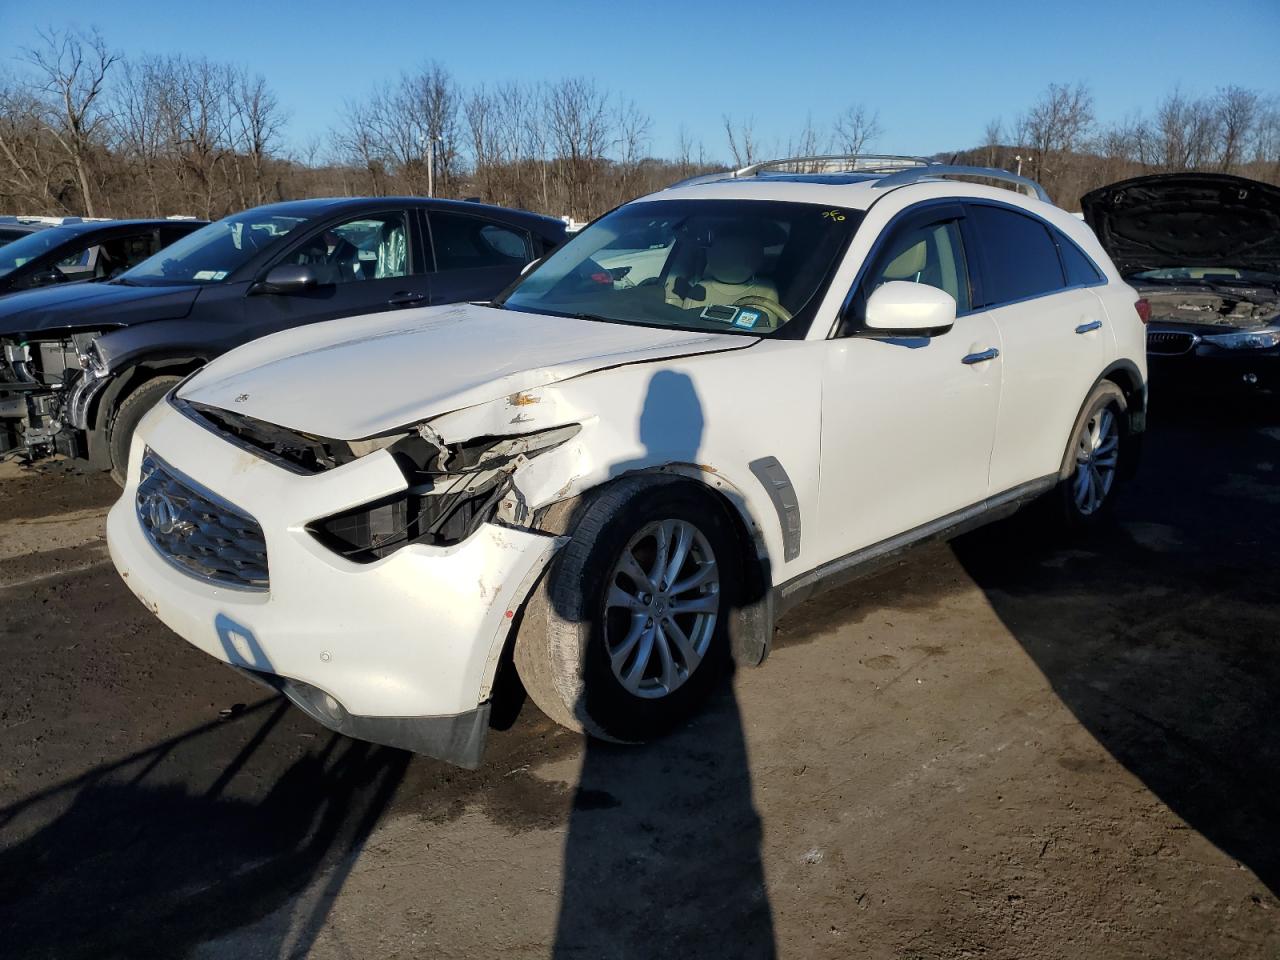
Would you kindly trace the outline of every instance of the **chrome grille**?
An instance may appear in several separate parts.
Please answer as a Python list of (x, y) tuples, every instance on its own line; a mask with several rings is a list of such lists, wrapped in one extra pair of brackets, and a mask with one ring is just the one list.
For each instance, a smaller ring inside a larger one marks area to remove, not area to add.
[(1164, 355), (1174, 355), (1185, 354), (1192, 350), (1198, 341), (1198, 336), (1188, 332), (1159, 330), (1150, 330), (1147, 335), (1147, 345), (1149, 353)]
[(185, 573), (211, 582), (234, 587), (263, 590), (269, 586), (265, 540), (260, 526), (253, 518), (217, 497), (177, 471), (148, 449), (144, 454), (136, 500), (138, 520), (151, 543), (166, 560)]

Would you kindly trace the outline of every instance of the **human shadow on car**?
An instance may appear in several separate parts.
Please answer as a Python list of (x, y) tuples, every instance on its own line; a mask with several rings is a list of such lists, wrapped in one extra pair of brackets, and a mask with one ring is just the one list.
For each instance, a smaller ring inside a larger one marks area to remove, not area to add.
[(255, 956), (307, 955), (360, 850), (401, 781), (410, 755), (327, 733), (317, 735), (281, 698), (271, 698), (83, 776), (0, 810), (0, 953), (11, 957), (88, 958), (185, 956), (197, 946), (251, 926)]
[[(761, 827), (752, 797), (752, 782), (741, 718), (731, 679), (732, 666), (726, 655), (725, 674), (712, 690), (708, 702), (669, 734), (644, 744), (622, 744), (589, 737), (570, 813), (564, 856), (561, 903), (553, 952), (556, 958), (691, 956), (774, 957), (774, 931), (760, 851)], [(693, 381), (683, 373), (668, 370), (655, 373), (648, 382), (638, 433), (647, 453), (632, 463), (618, 463), (611, 472), (620, 477), (652, 462), (697, 464), (705, 416)], [(758, 601), (745, 587), (725, 607)]]
[(955, 541), (954, 552), (1004, 622), (1083, 726), (1173, 812), (1215, 845), (1252, 870), (1273, 893), (1280, 894), (1280, 663), (1276, 653), (1276, 599), (1280, 594), (1276, 549), (1280, 531), (1280, 430), (1248, 411), (1201, 410), (1162, 416), (1148, 437), (1139, 475), (1118, 500), (1115, 523), (1091, 541), (1056, 550), (1047, 547), (1028, 517), (1017, 517)]

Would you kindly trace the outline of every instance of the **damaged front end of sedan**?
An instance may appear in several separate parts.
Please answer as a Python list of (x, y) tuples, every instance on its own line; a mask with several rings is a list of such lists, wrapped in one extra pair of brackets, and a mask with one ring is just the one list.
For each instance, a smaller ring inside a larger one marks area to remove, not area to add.
[(523, 434), (478, 437), (449, 444), (427, 423), (373, 438), (351, 441), (323, 438), (269, 424), (244, 415), (175, 397), (172, 402), (181, 412), (276, 465), (302, 475), (328, 471), (382, 450), (393, 458), (405, 479), (406, 488), (389, 496), (313, 522), (306, 528), (317, 540), (338, 555), (354, 563), (370, 564), (412, 543), (443, 548), (466, 540), (485, 522), (521, 527), (529, 526), (533, 514), (515, 481), (517, 472), (531, 460), (567, 442), (580, 432), (581, 425), (574, 423)]

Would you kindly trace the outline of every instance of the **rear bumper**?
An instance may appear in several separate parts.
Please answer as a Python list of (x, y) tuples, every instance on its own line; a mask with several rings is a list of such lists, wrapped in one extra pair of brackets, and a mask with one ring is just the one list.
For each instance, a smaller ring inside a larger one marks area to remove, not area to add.
[[(405, 482), (390, 456), (381, 451), (324, 474), (299, 476), (230, 444), (162, 403), (143, 420), (134, 439), (126, 489), (108, 516), (108, 541), (113, 561), (133, 593), (174, 632), (209, 655), (260, 676), (326, 726), (352, 736), (466, 763), (478, 762), (493, 677), (515, 613), (560, 542), (554, 537), (487, 524), (462, 543), (444, 548), (410, 545), (370, 565), (349, 562), (318, 543), (305, 528), (310, 522), (402, 490)], [(136, 515), (135, 500), (143, 448), (150, 447), (168, 463), (259, 522), (266, 544), (270, 586), (262, 591), (214, 584), (178, 569), (151, 543)]]

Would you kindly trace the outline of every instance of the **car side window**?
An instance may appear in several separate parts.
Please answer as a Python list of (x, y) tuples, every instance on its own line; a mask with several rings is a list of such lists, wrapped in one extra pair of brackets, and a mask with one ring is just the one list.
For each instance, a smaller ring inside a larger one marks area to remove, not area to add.
[(979, 204), (969, 205), (969, 214), (981, 251), (983, 266), (983, 306), (992, 306), (1052, 293), (1063, 288), (1065, 281), (1062, 264), (1049, 227), (1038, 219), (1006, 208)]
[(945, 221), (912, 225), (895, 234), (877, 255), (863, 282), (863, 296), (868, 297), (878, 286), (891, 281), (902, 281), (926, 284), (945, 291), (956, 300), (959, 315), (969, 311), (971, 302), (963, 243), (958, 221), (952, 218)]
[(1060, 233), (1055, 233), (1055, 238), (1060, 252), (1068, 286), (1088, 285), (1100, 282), (1103, 278), (1096, 266), (1076, 244)]
[(408, 247), (407, 217), (403, 211), (373, 216), (364, 216), (327, 227), (285, 256), (279, 263), (312, 266), (323, 284), (335, 284), (406, 276), (413, 272)]
[(534, 258), (529, 232), (509, 225), (471, 216), (432, 211), (429, 217), (437, 270), (446, 270), (504, 266), (520, 266)]

